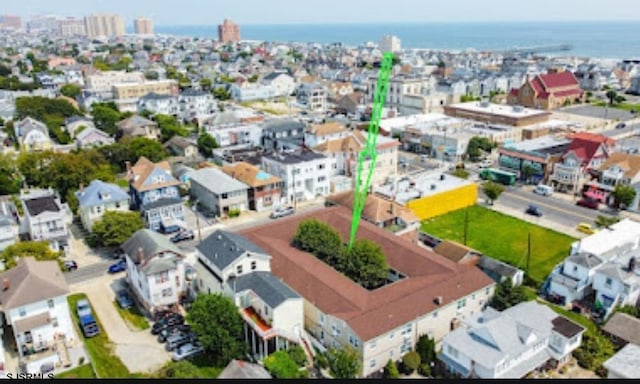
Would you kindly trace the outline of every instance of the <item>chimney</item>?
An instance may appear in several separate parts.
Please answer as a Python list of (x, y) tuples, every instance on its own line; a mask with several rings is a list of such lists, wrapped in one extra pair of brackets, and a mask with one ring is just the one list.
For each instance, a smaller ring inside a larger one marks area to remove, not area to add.
[(145, 256), (144, 251), (142, 247), (139, 247), (138, 250), (139, 260), (139, 264), (141, 265), (143, 264), (145, 260)]
[(435, 304), (438, 305), (442, 305), (442, 300), (443, 302), (442, 296), (437, 296), (434, 301)]
[(8, 279), (8, 278), (4, 277), (6, 278), (3, 278), (3, 291), (7, 291), (10, 287), (10, 283)]

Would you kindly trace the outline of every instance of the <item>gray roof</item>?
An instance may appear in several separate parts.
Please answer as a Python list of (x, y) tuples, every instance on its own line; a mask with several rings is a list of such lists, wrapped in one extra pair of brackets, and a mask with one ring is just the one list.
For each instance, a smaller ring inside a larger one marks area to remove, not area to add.
[(183, 203), (181, 199), (177, 197), (169, 197), (167, 198), (162, 198), (142, 204), (141, 208), (144, 210), (150, 210), (156, 208), (174, 205)]
[(175, 98), (175, 96), (169, 95), (162, 95), (155, 93), (151, 92), (153, 93), (149, 93), (139, 99), (144, 100), (157, 100), (170, 99)]
[(493, 272), (503, 276), (511, 277), (515, 276), (519, 269), (507, 264), (483, 255), (478, 262), (477, 265), (480, 269)]
[(247, 185), (237, 180), (218, 169), (212, 168), (205, 168), (194, 171), (190, 176), (190, 182), (199, 184), (208, 190), (218, 195), (231, 192), (250, 189)]
[(298, 130), (306, 128), (306, 124), (302, 122), (291, 119), (285, 118), (283, 119), (275, 119), (264, 122), (263, 127), (263, 131), (268, 132), (287, 132), (296, 129)]
[(218, 376), (219, 379), (272, 379), (271, 375), (260, 365), (238, 360), (234, 360), (230, 362)]
[(0, 290), (0, 305), (4, 311), (64, 295), (66, 296), (69, 292), (69, 288), (59, 266), (57, 261), (38, 261), (33, 257), (22, 257), (18, 259), (17, 266), (6, 271), (0, 274), (0, 281), (7, 280), (10, 288), (5, 290)]
[(288, 73), (287, 73), (283, 71), (275, 71), (277, 72), (273, 72), (267, 75), (263, 78), (263, 81), (268, 81), (273, 80), (282, 75), (286, 75), (289, 76)]
[(206, 96), (210, 94), (207, 92), (191, 89), (186, 89), (180, 93), (180, 96), (193, 97)]
[(154, 231), (145, 228), (137, 231), (126, 241), (122, 244), (121, 248), (135, 264), (139, 263), (141, 259), (141, 251), (145, 258), (149, 258), (164, 252), (171, 252), (179, 255), (183, 255), (182, 251), (166, 237)]
[(631, 343), (628, 344), (602, 364), (606, 369), (615, 373), (623, 378), (634, 379), (640, 378), (640, 346)]
[(301, 297), (283, 282), (274, 276), (271, 272), (262, 271), (258, 271), (238, 276), (235, 280), (235, 283), (231, 283), (237, 293), (246, 290), (251, 290), (271, 308), (277, 307), (288, 299), (300, 298)]
[(591, 269), (601, 264), (603, 260), (591, 253), (580, 252), (580, 253), (570, 256), (567, 260), (572, 262), (578, 265)]
[(607, 321), (602, 330), (609, 334), (618, 338), (626, 342), (638, 344), (640, 345), (640, 320), (630, 315), (620, 312), (615, 312)]
[(117, 185), (104, 182), (100, 180), (94, 180), (82, 191), (76, 191), (74, 195), (78, 198), (79, 206), (82, 207), (89, 207), (107, 204), (107, 203), (129, 201), (129, 194)]
[(273, 153), (267, 154), (262, 157), (270, 159), (283, 164), (296, 164), (314, 160), (323, 158), (327, 157), (323, 154), (310, 151), (299, 151), (292, 153)]
[(256, 253), (266, 255), (267, 253), (243, 236), (227, 231), (217, 230), (196, 246), (197, 250), (221, 271), (231, 264), (246, 252)]

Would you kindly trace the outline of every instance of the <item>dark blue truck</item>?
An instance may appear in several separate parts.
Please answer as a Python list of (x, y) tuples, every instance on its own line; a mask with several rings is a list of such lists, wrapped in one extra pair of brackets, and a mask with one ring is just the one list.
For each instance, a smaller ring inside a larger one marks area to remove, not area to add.
[(88, 338), (96, 336), (100, 333), (97, 323), (92, 315), (88, 314), (80, 317), (79, 320), (84, 336)]

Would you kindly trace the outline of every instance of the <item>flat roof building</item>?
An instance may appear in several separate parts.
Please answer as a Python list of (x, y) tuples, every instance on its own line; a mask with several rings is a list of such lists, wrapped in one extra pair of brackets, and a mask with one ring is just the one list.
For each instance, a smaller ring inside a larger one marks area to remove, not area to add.
[(520, 127), (548, 121), (552, 112), (543, 111), (517, 106), (498, 105), (483, 101), (481, 102), (472, 102), (447, 105), (443, 107), (446, 115), (454, 117), (465, 118), (489, 124), (503, 124)]

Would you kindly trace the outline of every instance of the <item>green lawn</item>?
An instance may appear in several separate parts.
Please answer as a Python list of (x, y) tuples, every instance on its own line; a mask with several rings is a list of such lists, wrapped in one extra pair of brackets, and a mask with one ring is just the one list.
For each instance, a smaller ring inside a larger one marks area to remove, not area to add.
[(127, 180), (123, 179), (117, 179), (115, 182), (115, 184), (123, 188), (128, 188), (129, 186), (129, 182)]
[[(133, 377), (134, 375), (130, 374), (127, 368), (118, 357), (113, 354), (112, 345), (98, 317), (96, 316), (94, 310), (94, 317), (100, 329), (100, 334), (91, 338), (84, 338), (82, 331), (78, 328), (78, 333), (83, 339), (88, 352), (97, 372), (96, 376), (100, 378), (118, 378)], [(75, 310), (77, 301), (83, 299), (87, 299), (86, 294), (75, 294), (68, 296), (69, 306), (76, 325), (77, 325), (79, 320)]]
[(65, 378), (69, 379), (82, 378), (97, 378), (90, 364), (84, 364), (68, 371), (62, 373), (55, 376), (55, 378)]
[(465, 211), (468, 211), (467, 246), (477, 250), (488, 256), (508, 263), (522, 269), (526, 269), (528, 234), (531, 234), (530, 278), (539, 283), (543, 282), (554, 266), (566, 258), (569, 254), (570, 246), (576, 239), (561, 233), (476, 205), (423, 221), (422, 230), (442, 239), (452, 240), (463, 243), (464, 231)]
[(123, 309), (114, 299), (113, 303), (120, 315), (132, 330), (145, 330), (150, 328), (149, 323), (144, 315), (140, 312), (139, 308), (135, 305), (128, 309)]
[[(634, 110), (640, 113), (640, 104), (634, 104), (628, 103), (622, 102), (624, 103), (615, 103), (609, 107), (612, 108), (619, 109), (623, 110), (630, 111)], [(593, 105), (601, 107), (604, 107), (608, 105), (608, 101), (599, 101), (592, 104)]]

